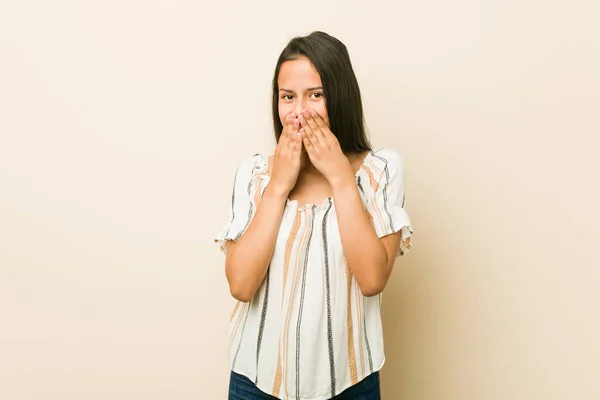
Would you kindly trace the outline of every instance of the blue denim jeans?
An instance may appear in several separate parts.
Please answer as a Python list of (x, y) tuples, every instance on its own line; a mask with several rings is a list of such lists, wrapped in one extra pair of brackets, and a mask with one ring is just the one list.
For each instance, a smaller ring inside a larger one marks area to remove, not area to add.
[[(231, 373), (229, 388), (229, 400), (277, 400), (277, 398), (270, 395), (259, 390), (253, 382), (245, 376), (232, 372)], [(380, 400), (380, 384), (379, 371), (371, 374), (361, 381), (330, 400)]]

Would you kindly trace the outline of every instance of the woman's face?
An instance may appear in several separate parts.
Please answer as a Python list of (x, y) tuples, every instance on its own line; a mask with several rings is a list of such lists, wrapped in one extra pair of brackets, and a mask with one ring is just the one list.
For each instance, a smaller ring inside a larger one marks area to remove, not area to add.
[(282, 125), (285, 125), (285, 119), (290, 113), (294, 113), (297, 117), (303, 109), (312, 108), (328, 123), (328, 118), (325, 100), (320, 76), (310, 61), (306, 57), (298, 59), (284, 62), (281, 66), (278, 78), (278, 83), (279, 91), (278, 96), (279, 100), (278, 103), (279, 115)]

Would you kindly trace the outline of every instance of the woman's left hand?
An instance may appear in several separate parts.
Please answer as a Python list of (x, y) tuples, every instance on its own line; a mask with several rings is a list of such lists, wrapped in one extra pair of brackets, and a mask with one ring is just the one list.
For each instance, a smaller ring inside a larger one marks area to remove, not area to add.
[(332, 186), (348, 178), (353, 177), (352, 168), (346, 156), (343, 152), (336, 137), (330, 130), (327, 124), (319, 114), (314, 109), (310, 108), (303, 111), (298, 118), (300, 122), (301, 126), (300, 132), (302, 136), (304, 146), (313, 165), (319, 170)]

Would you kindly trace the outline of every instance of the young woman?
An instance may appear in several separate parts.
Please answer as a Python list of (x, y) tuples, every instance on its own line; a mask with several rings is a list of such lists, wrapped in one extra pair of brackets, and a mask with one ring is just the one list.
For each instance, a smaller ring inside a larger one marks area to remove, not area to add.
[(241, 400), (270, 399), (319, 400), (326, 399), (380, 399), (379, 371), (384, 363), (382, 326), (380, 314), (381, 294), (389, 278), (395, 258), (410, 249), (411, 223), (404, 209), (404, 170), (402, 160), (396, 152), (386, 148), (372, 149), (366, 137), (360, 91), (345, 44), (325, 33), (316, 32), (291, 40), (278, 58), (273, 81), (273, 118), (277, 145), (273, 156), (268, 157), (258, 154), (242, 161), (235, 176), (230, 220), (216, 238), (226, 255), (225, 271), (233, 297), (239, 300), (231, 315), (229, 349), (231, 373), (229, 399)]

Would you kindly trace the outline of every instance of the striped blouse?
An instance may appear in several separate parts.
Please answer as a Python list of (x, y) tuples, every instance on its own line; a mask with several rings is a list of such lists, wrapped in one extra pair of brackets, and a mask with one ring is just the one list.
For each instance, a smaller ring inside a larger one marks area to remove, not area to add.
[[(329, 399), (381, 368), (384, 363), (384, 347), (380, 312), (381, 296), (367, 297), (363, 296), (346, 262), (339, 232), (334, 201), (330, 196), (321, 204), (300, 204), (294, 200), (287, 200), (271, 263), (263, 283), (250, 302), (236, 304), (230, 318), (229, 339), (229, 357), (231, 370), (252, 380), (259, 389), (280, 399), (313, 400)], [(404, 190), (405, 174), (401, 157), (391, 149), (381, 148), (369, 152), (356, 175), (356, 182), (363, 204), (368, 211), (378, 237), (401, 231), (402, 238), (398, 255), (402, 255), (410, 248), (411, 224), (404, 208)], [(234, 182), (230, 220), (216, 238), (224, 252), (226, 241), (237, 241), (249, 226), (269, 180), (268, 161), (265, 156), (257, 155), (246, 159), (239, 165)]]

